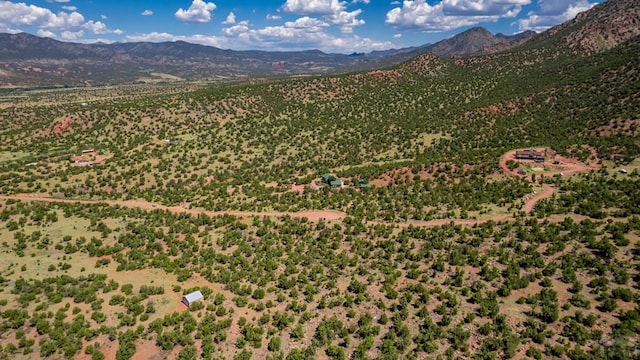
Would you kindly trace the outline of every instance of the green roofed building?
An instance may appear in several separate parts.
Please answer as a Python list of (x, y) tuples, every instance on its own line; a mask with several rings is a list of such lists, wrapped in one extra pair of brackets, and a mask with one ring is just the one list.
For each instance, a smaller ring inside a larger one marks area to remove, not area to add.
[(321, 176), (321, 181), (322, 183), (330, 186), (331, 187), (342, 187), (344, 184), (342, 180), (331, 174), (327, 173), (326, 173), (322, 175)]

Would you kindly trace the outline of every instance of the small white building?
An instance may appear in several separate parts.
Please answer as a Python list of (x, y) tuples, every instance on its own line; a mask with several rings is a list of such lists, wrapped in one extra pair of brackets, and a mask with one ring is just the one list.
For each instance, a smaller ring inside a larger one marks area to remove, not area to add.
[(199, 291), (194, 291), (194, 292), (184, 295), (182, 299), (182, 303), (183, 303), (188, 307), (193, 303), (197, 301), (199, 301), (203, 299), (203, 294)]

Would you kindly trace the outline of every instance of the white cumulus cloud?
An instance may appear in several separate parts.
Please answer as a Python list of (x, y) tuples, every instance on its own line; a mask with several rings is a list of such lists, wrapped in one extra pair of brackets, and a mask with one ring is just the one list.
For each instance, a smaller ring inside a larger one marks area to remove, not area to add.
[(140, 14), (143, 16), (152, 16), (154, 14), (152, 10), (147, 9), (145, 10)]
[(284, 28), (303, 29), (307, 31), (313, 32), (320, 31), (325, 27), (330, 25), (318, 19), (305, 16), (306, 17), (299, 18), (292, 22), (285, 22)]
[[(121, 34), (122, 30), (111, 30), (104, 22), (90, 20), (86, 22), (83, 15), (76, 11), (76, 6), (65, 6), (61, 7), (66, 10), (55, 13), (48, 9), (34, 5), (28, 5), (24, 3), (15, 3), (8, 1), (0, 1), (0, 29), (9, 29), (13, 26), (25, 26), (34, 27), (38, 29), (36, 33), (49, 37), (54, 33), (50, 30), (56, 30), (63, 31), (60, 36), (66, 40), (76, 40), (83, 36), (85, 30), (95, 34)], [(68, 1), (57, 0), (52, 2), (64, 3)]]
[(289, 21), (279, 26), (270, 26), (254, 30), (248, 21), (239, 21), (231, 26), (224, 28), (221, 36), (195, 35), (183, 36), (162, 32), (128, 35), (124, 38), (128, 41), (140, 41), (155, 42), (174, 41), (178, 40), (221, 48), (239, 50), (296, 51), (318, 49), (328, 53), (342, 53), (365, 52), (388, 49), (394, 47), (392, 43), (384, 41), (378, 41), (349, 34), (338, 36), (331, 34), (326, 30), (332, 26), (328, 22), (312, 17), (304, 16), (293, 21)]
[(62, 39), (70, 41), (76, 40), (83, 37), (84, 35), (84, 31), (82, 30), (78, 30), (80, 31), (63, 31), (61, 35)]
[(210, 46), (221, 47), (219, 48), (225, 47), (229, 44), (224, 37), (209, 36), (196, 34), (197, 35), (176, 35), (164, 32), (152, 32), (152, 33), (129, 35), (126, 36), (127, 41), (138, 42), (156, 42), (181, 41)]
[(447, 15), (489, 16), (511, 17), (510, 13), (517, 11), (516, 15), (520, 12), (522, 6), (530, 4), (532, 0), (449, 0), (447, 1), (443, 1), (443, 12)]
[(221, 23), (227, 25), (231, 24), (235, 24), (236, 20), (236, 17), (234, 13), (232, 12), (230, 12), (225, 20)]
[(352, 33), (355, 26), (365, 25), (365, 20), (355, 18), (362, 13), (362, 9), (358, 9), (350, 12), (344, 11), (325, 17), (334, 25), (339, 25), (343, 33)]
[(250, 25), (248, 21), (242, 21), (230, 27), (226, 28), (223, 29), (223, 34), (229, 37), (235, 37), (239, 35), (248, 31), (249, 29), (249, 25)]
[[(352, 33), (355, 26), (365, 25), (365, 21), (356, 17), (362, 13), (362, 9), (358, 9), (351, 11), (347, 11), (347, 3), (343, 1), (333, 0), (287, 0), (281, 9), (285, 12), (303, 15), (320, 16), (332, 25), (338, 25), (343, 33)], [(369, 0), (355, 0), (352, 4), (360, 3), (368, 4)]]
[(317, 15), (331, 15), (344, 10), (346, 5), (345, 3), (337, 0), (287, 0), (285, 4), (281, 7), (285, 12), (298, 14)]
[(520, 31), (531, 30), (538, 32), (544, 31), (553, 26), (572, 19), (579, 13), (588, 10), (596, 4), (592, 3), (587, 0), (539, 0), (538, 4), (539, 8), (529, 12), (526, 17), (517, 21)]
[(54, 38), (58, 37), (56, 35), (56, 34), (51, 31), (40, 29), (37, 31), (37, 35), (41, 37)]
[(11, 34), (15, 34), (19, 33), (24, 32), (24, 30), (16, 28), (12, 28), (8, 27), (7, 26), (0, 23), (0, 32), (5, 33)]
[(248, 26), (234, 26), (224, 30), (224, 34), (229, 37), (234, 36), (228, 42), (236, 49), (253, 49), (283, 51), (318, 49), (330, 53), (348, 53), (387, 49), (394, 45), (390, 43), (377, 41), (348, 34), (337, 36), (330, 34), (327, 30), (332, 26), (331, 22), (308, 16), (304, 16), (293, 21), (289, 21), (279, 26), (270, 26), (259, 29), (252, 29)]
[(92, 20), (87, 22), (83, 25), (83, 29), (84, 28), (95, 34), (104, 34), (111, 33), (111, 32), (105, 24), (99, 21), (96, 22)]
[(79, 13), (74, 11), (70, 13), (64, 12), (54, 13), (48, 9), (32, 5), (28, 5), (24, 3), (14, 3), (7, 1), (0, 1), (0, 24), (7, 24), (27, 26), (32, 26), (44, 28), (62, 29), (79, 26), (84, 23), (84, 17)]
[(410, 29), (431, 32), (439, 32), (486, 22), (494, 22), (502, 18), (514, 18), (520, 14), (522, 6), (530, 4), (532, 0), (443, 0), (432, 5), (423, 0), (408, 0), (403, 2), (402, 6), (394, 8), (387, 13), (385, 22), (393, 27), (401, 29)]
[(217, 6), (211, 2), (206, 2), (202, 0), (194, 0), (190, 6), (187, 10), (180, 8), (176, 11), (175, 16), (180, 20), (184, 22), (194, 22), (205, 23), (211, 21), (211, 12), (216, 9)]

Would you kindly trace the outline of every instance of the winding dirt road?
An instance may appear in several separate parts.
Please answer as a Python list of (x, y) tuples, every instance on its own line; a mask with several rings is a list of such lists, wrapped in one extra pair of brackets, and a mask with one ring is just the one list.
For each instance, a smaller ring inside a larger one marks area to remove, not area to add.
[[(278, 212), (232, 211), (208, 211), (201, 209), (193, 209), (181, 206), (168, 206), (144, 201), (130, 200), (81, 200), (54, 198), (41, 194), (16, 194), (14, 195), (0, 195), (0, 199), (10, 199), (24, 201), (59, 203), (104, 204), (116, 206), (149, 210), (161, 210), (176, 213), (185, 213), (193, 215), (205, 214), (209, 216), (230, 215), (246, 218), (246, 217), (261, 216), (273, 217), (290, 216), (296, 218), (306, 218), (311, 221), (330, 220), (339, 220), (347, 216), (344, 212), (323, 210), (313, 211), (291, 212)], [(450, 224), (468, 226), (472, 226), (491, 221), (498, 222), (513, 218), (513, 214), (503, 214), (487, 218), (479, 219), (439, 219), (428, 221), (416, 221), (400, 223), (391, 223), (376, 221), (366, 222), (371, 225), (394, 225), (400, 227), (414, 226), (419, 227), (432, 227)], [(598, 165), (585, 165), (573, 159), (556, 156), (561, 161), (564, 169), (548, 173), (545, 175), (553, 175), (557, 173), (571, 174), (598, 169)], [(526, 214), (531, 213), (536, 204), (541, 200), (549, 197), (554, 193), (555, 189), (549, 185), (544, 184), (542, 191), (529, 198), (524, 204), (523, 210)], [(500, 166), (507, 175), (521, 177), (517, 172), (509, 170), (506, 164), (508, 160), (513, 159), (514, 149), (502, 156), (499, 162)], [(597, 160), (597, 154), (593, 155)]]
[(531, 213), (537, 202), (541, 200), (549, 197), (555, 192), (554, 188), (548, 185), (543, 185), (543, 191), (535, 195), (525, 202), (525, 203), (523, 207), (524, 212), (528, 214)]
[[(338, 220), (347, 217), (345, 213), (337, 211), (314, 211), (292, 212), (279, 212), (233, 211), (209, 211), (198, 209), (192, 209), (180, 206), (167, 206), (150, 202), (129, 200), (84, 200), (53, 198), (40, 194), (16, 194), (14, 195), (0, 195), (0, 199), (9, 199), (30, 202), (65, 203), (94, 204), (106, 204), (112, 206), (118, 206), (130, 208), (137, 208), (147, 210), (157, 210), (168, 211), (174, 213), (184, 213), (196, 216), (200, 214), (205, 214), (211, 217), (222, 215), (231, 215), (244, 218), (256, 216), (279, 217), (287, 215), (296, 218), (305, 218), (315, 222), (322, 220)], [(399, 223), (389, 223), (377, 221), (369, 221), (368, 224), (373, 225), (395, 225), (399, 227), (417, 226), (418, 227), (430, 227), (446, 225), (452, 223), (456, 225), (464, 225), (471, 226), (491, 221), (497, 222), (506, 220), (514, 216), (511, 214), (504, 214), (488, 218), (478, 219), (439, 219), (427, 221), (418, 221)], [(526, 201), (523, 208), (526, 213), (530, 213), (537, 202), (552, 195), (554, 190), (551, 186), (545, 186), (543, 191)]]
[(226, 211), (209, 211), (198, 209), (192, 209), (181, 206), (168, 206), (144, 201), (132, 200), (83, 200), (54, 198), (39, 194), (16, 194), (14, 195), (0, 195), (0, 199), (10, 199), (24, 201), (56, 203), (102, 204), (106, 204), (112, 206), (118, 206), (130, 208), (137, 208), (147, 210), (159, 210), (168, 211), (174, 213), (184, 213), (192, 215), (206, 214), (211, 217), (222, 215), (231, 215), (239, 217), (265, 216), (270, 217), (290, 216), (297, 218), (307, 218), (312, 221), (342, 219), (347, 215), (337, 211), (313, 211), (291, 212), (280, 212), (272, 211), (268, 212), (246, 211), (236, 211), (232, 210)]

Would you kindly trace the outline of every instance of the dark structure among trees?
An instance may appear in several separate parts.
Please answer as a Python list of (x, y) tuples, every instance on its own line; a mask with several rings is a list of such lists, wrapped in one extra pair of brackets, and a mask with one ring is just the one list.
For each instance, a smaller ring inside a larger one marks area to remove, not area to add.
[(537, 162), (543, 162), (545, 157), (544, 153), (533, 150), (527, 149), (528, 150), (516, 151), (514, 155), (516, 159), (523, 160), (533, 160)]
[(341, 187), (344, 185), (342, 180), (328, 173), (324, 173), (326, 174), (321, 175), (321, 179), (322, 183), (331, 186), (332, 188), (336, 188)]

